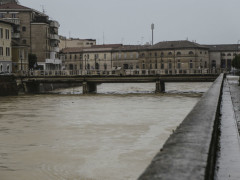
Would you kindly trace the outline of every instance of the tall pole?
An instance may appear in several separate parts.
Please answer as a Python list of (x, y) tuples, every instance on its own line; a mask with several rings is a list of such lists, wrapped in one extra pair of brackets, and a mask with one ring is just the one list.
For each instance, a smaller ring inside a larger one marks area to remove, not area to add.
[(152, 32), (152, 46), (154, 42), (153, 37), (154, 39), (154, 24), (152, 22), (151, 26)]

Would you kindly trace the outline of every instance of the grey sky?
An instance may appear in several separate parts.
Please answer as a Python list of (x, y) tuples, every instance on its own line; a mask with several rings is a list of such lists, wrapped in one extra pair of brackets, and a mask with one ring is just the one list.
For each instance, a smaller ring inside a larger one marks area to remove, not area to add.
[(103, 43), (103, 32), (105, 36), (105, 43), (139, 44), (151, 41), (151, 31), (150, 27), (151, 23), (155, 23), (155, 35), (154, 42), (169, 40), (185, 40), (183, 39), (195, 40), (199, 43), (213, 44), (228, 43), (236, 43), (240, 38), (240, 31), (239, 14), (240, 0), (19, 0), (21, 4), (33, 8), (37, 10), (42, 11), (41, 5), (44, 5), (47, 14), (52, 18), (58, 21), (61, 25), (59, 33), (60, 34), (68, 37), (70, 32), (71, 37), (88, 38), (97, 39), (98, 44)]

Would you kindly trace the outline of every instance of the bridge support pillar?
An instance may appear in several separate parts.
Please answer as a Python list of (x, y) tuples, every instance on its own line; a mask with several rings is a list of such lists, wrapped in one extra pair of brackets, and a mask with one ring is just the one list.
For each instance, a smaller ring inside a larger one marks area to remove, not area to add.
[(165, 82), (163, 81), (156, 81), (156, 91), (154, 92), (158, 93), (162, 93), (165, 92)]
[(83, 82), (82, 87), (83, 85), (83, 94), (94, 93), (98, 92), (97, 91), (97, 85), (98, 84), (94, 83)]

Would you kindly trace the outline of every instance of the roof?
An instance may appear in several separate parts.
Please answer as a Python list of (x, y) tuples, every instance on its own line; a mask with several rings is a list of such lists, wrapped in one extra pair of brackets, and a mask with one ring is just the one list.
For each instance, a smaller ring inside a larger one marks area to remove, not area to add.
[(84, 48), (76, 47), (68, 47), (70, 48), (65, 48), (60, 51), (63, 53), (77, 53), (82, 52)]
[(121, 44), (105, 44), (101, 45), (93, 45), (90, 47), (95, 48), (117, 48), (123, 45)]
[(177, 49), (190, 48), (203, 48), (207, 49), (207, 47), (205, 46), (203, 46), (197, 43), (188, 41), (189, 40), (182, 40), (178, 41), (166, 41), (160, 42), (154, 45), (149, 47), (148, 49), (174, 49), (179, 48)]
[(119, 48), (114, 49), (114, 51), (136, 51), (145, 49), (149, 47), (149, 45), (122, 45), (124, 46), (120, 46)]
[(16, 3), (8, 3), (6, 4), (0, 5), (0, 9), (12, 9), (17, 10), (15, 9), (20, 10), (32, 10), (32, 9), (18, 4)]
[(219, 45), (204, 45), (204, 46), (209, 48), (211, 52), (212, 51), (239, 51), (240, 49), (240, 44), (221, 44)]

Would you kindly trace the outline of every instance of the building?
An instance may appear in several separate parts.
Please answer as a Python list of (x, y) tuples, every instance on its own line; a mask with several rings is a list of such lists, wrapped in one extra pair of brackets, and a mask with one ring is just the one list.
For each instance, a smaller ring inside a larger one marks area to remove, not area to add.
[(64, 69), (69, 70), (116, 70), (114, 69), (132, 70), (137, 73), (141, 70), (141, 74), (150, 73), (178, 74), (193, 73), (203, 73), (212, 72), (217, 70), (226, 71), (230, 71), (232, 62), (235, 55), (240, 53), (240, 46), (234, 44), (218, 45), (203, 45), (185, 40), (179, 41), (168, 41), (160, 42), (154, 45), (147, 45), (143, 46), (139, 45), (123, 45), (119, 44), (105, 45), (94, 45), (89, 48), (66, 48), (61, 51), (66, 65)]
[(236, 54), (240, 54), (240, 45), (238, 44), (223, 44), (219, 45), (204, 45), (209, 48), (210, 56), (211, 69), (212, 68), (216, 68), (227, 69), (229, 72), (231, 69), (232, 65), (232, 61)]
[[(28, 48), (28, 52), (37, 56), (38, 69), (42, 69), (49, 70), (61, 69), (61, 61), (59, 58), (59, 42), (58, 29), (60, 25), (57, 21), (51, 20), (49, 18), (46, 14), (42, 13), (30, 8), (20, 5), (16, 2), (13, 2), (0, 5), (0, 19), (11, 22), (15, 24), (13, 31), (13, 39), (17, 44), (29, 47)], [(27, 71), (28, 69), (22, 69)]]
[(123, 45), (121, 44), (108, 44), (104, 45), (94, 45), (88, 48), (87, 47), (83, 48), (66, 48), (61, 51), (62, 57), (63, 63), (64, 61), (64, 66), (66, 70), (76, 70), (74, 71), (83, 70), (111, 70), (113, 65), (112, 56), (112, 50), (121, 46)]
[(0, 20), (0, 73), (11, 73), (12, 71), (12, 49), (11, 45), (12, 35), (12, 26), (13, 24), (9, 22), (7, 22)]
[(74, 48), (79, 47), (77, 48), (91, 47), (92, 45), (96, 45), (96, 40), (94, 39), (85, 39), (73, 38), (69, 38), (69, 39), (63, 36), (60, 36), (60, 41), (59, 46), (60, 50), (64, 49), (65, 48)]

